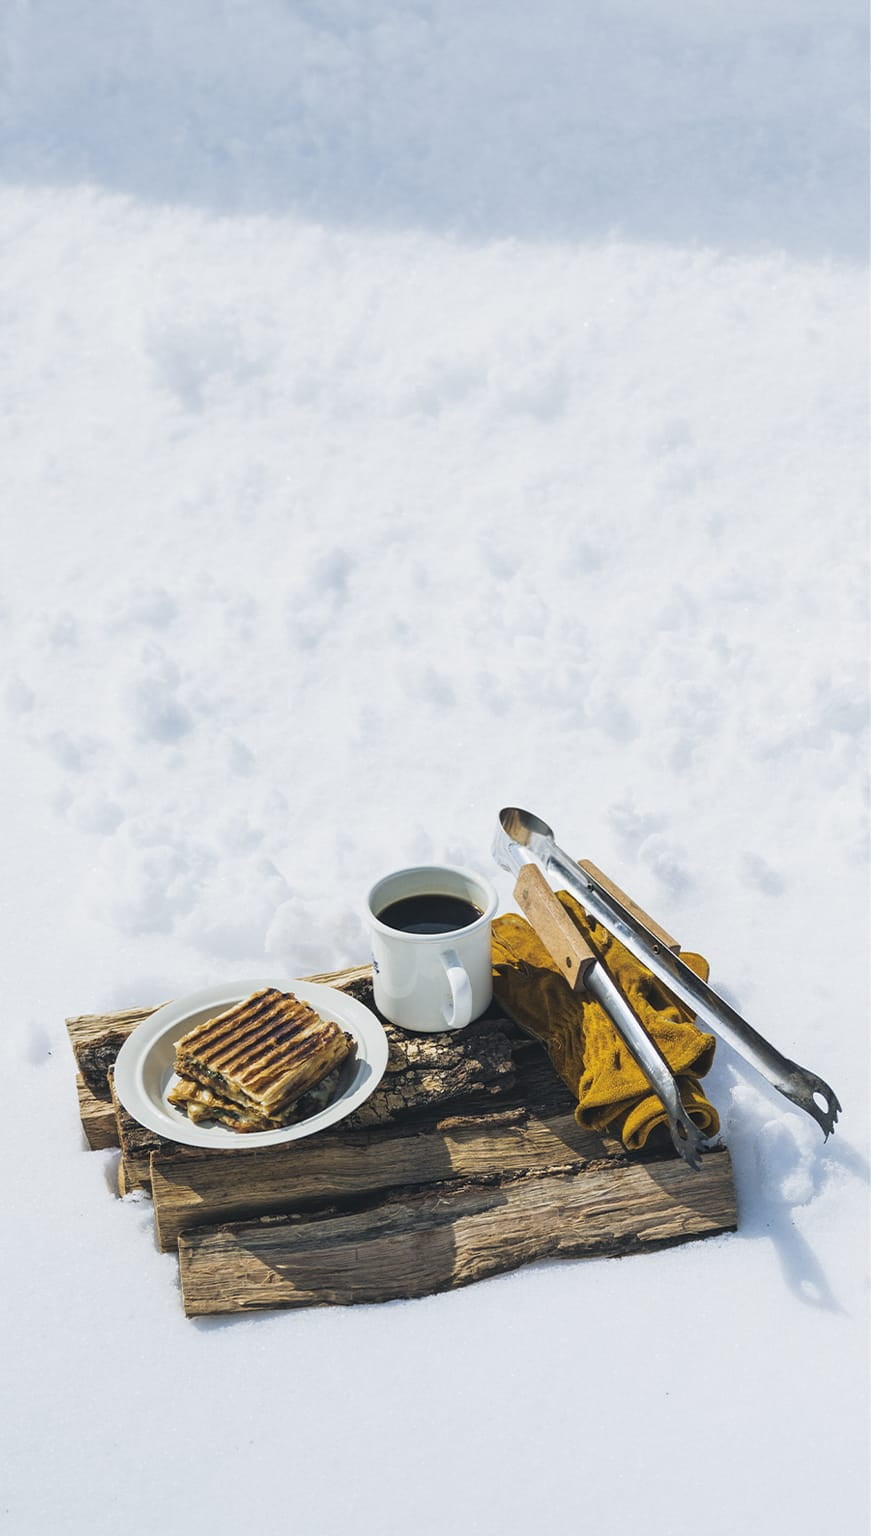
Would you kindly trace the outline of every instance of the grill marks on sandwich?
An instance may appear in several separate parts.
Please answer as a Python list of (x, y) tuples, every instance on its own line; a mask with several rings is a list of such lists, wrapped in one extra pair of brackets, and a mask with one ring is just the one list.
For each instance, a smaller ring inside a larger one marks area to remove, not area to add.
[[(176, 1043), (176, 1069), (182, 1080), (198, 1084), (211, 1096), (217, 1117), (233, 1124), (238, 1105), (236, 1128), (248, 1130), (286, 1123), (298, 1100), (338, 1068), (353, 1048), (353, 1041), (335, 1022), (324, 1020), (309, 1005), (290, 995), (269, 987), (193, 1029)], [(192, 1118), (203, 1119), (204, 1099), (182, 1090), (171, 1100), (188, 1109)], [(220, 1106), (219, 1099), (231, 1101)]]
[(242, 1032), (231, 1015), (223, 1015), (224, 1023), (199, 1043), (197, 1054), (216, 1070), (236, 1077), (246, 1092), (258, 1093), (275, 1073), (276, 1068), (283, 1069), (300, 1065), (321, 1047), (327, 1032), (340, 1033), (338, 1025), (329, 1026), (308, 1005), (295, 1001), (288, 1007), (282, 1006), (288, 1001), (281, 993), (262, 994), (262, 1001), (246, 1019)]

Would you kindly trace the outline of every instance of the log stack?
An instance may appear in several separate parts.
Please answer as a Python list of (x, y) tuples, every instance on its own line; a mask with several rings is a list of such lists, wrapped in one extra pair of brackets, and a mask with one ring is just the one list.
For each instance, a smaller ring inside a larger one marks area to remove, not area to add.
[[(494, 1005), (482, 1019), (458, 1034), (414, 1036), (385, 1025), (389, 1044), (388, 1068), (376, 1092), (352, 1117), (310, 1138), (267, 1148), (199, 1149), (168, 1142), (137, 1124), (113, 1095), (112, 1066), (124, 1039), (154, 1008), (70, 1018), (67, 1025), (78, 1069), (77, 1083), (83, 1130), (91, 1148), (120, 1147), (118, 1193), (147, 1192), (153, 1198), (158, 1245), (178, 1252), (185, 1310), (190, 1315), (408, 1298), (446, 1290), (541, 1259), (618, 1255), (651, 1250), (734, 1229), (737, 1223), (730, 1159), (724, 1147), (707, 1152), (697, 1174), (669, 1150), (630, 1156), (619, 1143), (580, 1129), (574, 1118), (574, 1102), (539, 1045), (523, 1035)], [(369, 968), (309, 977), (346, 990), (373, 1008)]]

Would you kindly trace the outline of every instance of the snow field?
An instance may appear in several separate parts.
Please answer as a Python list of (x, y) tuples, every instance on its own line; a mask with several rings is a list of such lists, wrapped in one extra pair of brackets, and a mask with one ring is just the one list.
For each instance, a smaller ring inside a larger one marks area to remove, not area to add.
[[(15, 1087), (4, 1112), (6, 1460), (0, 1510), (10, 1532), (191, 1532), (290, 1522), (301, 1533), (509, 1533), (572, 1519), (605, 1536), (702, 1518), (708, 1536), (866, 1530), (868, 1161), (866, 279), (855, 189), (861, 26), (852, 8), (675, 6), (502, 8), (238, 5), (64, 6), (33, 0), (2, 19), (3, 184), (0, 188), (0, 607), (2, 1063)], [(712, 966), (712, 979), (780, 1048), (833, 1083), (845, 1111), (830, 1141), (722, 1046), (708, 1082), (734, 1159), (740, 1233), (627, 1262), (546, 1265), (421, 1303), (186, 1323), (173, 1260), (156, 1252), (148, 1203), (110, 1198), (117, 1156), (82, 1150), (64, 1015), (160, 1000), (235, 975), (300, 974), (365, 959), (362, 893), (385, 869), (433, 859), (473, 864), (512, 897), (488, 852), (498, 808), (516, 802), (546, 816), (567, 848), (593, 858)], [(191, 1466), (216, 1490), (204, 1506)]]

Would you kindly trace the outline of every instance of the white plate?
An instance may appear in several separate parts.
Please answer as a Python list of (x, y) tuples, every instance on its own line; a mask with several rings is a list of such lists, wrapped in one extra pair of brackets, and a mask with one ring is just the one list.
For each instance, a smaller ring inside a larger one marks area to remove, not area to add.
[[(237, 1149), (274, 1145), (305, 1138), (344, 1119), (370, 1097), (384, 1073), (388, 1055), (387, 1037), (376, 1015), (358, 1000), (328, 985), (286, 979), (228, 982), (190, 995), (162, 1007), (135, 1028), (122, 1047), (116, 1059), (114, 1075), (116, 1094), (127, 1111), (143, 1126), (172, 1141), (190, 1146)], [(265, 987), (275, 987), (313, 1006), (324, 1019), (335, 1021), (356, 1039), (356, 1058), (344, 1064), (332, 1102), (297, 1124), (262, 1132), (242, 1133), (218, 1124), (196, 1124), (166, 1099), (177, 1078), (174, 1069), (175, 1042), (186, 1032)]]

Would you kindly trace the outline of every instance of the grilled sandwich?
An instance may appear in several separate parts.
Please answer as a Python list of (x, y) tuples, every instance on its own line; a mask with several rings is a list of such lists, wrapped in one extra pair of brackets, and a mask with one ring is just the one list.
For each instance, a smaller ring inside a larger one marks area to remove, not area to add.
[[(354, 1041), (335, 1022), (322, 1019), (313, 1008), (291, 995), (268, 987), (193, 1029), (176, 1043), (176, 1070), (181, 1080), (173, 1101), (186, 1108), (191, 1118), (217, 1118), (244, 1130), (263, 1129), (286, 1124), (297, 1103), (343, 1063), (354, 1048)], [(185, 1084), (195, 1084), (209, 1096), (192, 1094)]]

